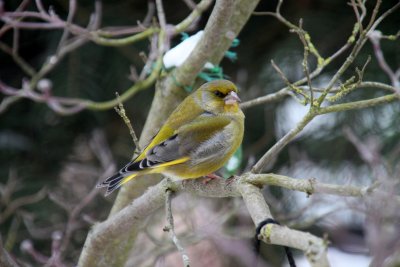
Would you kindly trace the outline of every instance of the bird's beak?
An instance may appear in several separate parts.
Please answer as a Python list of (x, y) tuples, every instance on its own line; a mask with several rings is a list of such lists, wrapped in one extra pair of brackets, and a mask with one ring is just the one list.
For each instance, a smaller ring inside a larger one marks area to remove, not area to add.
[(241, 101), (241, 100), (237, 94), (236, 92), (232, 91), (224, 98), (224, 101), (227, 106), (228, 105), (232, 105), (238, 103), (242, 102)]

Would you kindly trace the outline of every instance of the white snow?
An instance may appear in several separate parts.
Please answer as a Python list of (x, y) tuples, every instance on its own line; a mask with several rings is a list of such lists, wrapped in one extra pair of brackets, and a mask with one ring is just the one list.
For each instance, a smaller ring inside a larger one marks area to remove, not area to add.
[(240, 162), (238, 157), (234, 156), (232, 157), (231, 157), (226, 165), (226, 169), (229, 171), (231, 171), (238, 167), (238, 166)]
[[(350, 267), (368, 267), (371, 261), (371, 257), (366, 255), (356, 254), (352, 254), (344, 252), (335, 248), (329, 248), (328, 251), (328, 259), (331, 266)], [(295, 257), (296, 265), (298, 267), (310, 267), (310, 265), (306, 258), (304, 256), (300, 257)], [(286, 266), (290, 266), (287, 263)]]
[[(200, 40), (204, 32), (205, 31), (200, 31), (186, 39), (180, 43), (176, 46), (167, 51), (163, 58), (163, 63), (166, 69), (177, 67), (183, 64), (183, 63), (189, 56), (197, 44)], [(211, 63), (207, 62), (204, 67), (208, 69), (212, 68), (215, 66)]]

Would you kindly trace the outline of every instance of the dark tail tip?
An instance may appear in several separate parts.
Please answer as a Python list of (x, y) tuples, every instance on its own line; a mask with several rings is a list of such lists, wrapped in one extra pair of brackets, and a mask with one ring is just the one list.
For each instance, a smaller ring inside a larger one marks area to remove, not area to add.
[(114, 175), (106, 179), (106, 180), (102, 182), (97, 184), (96, 187), (99, 188), (107, 187), (107, 189), (105, 195), (106, 196), (110, 195), (113, 191), (117, 189), (121, 186), (124, 176), (119, 173), (118, 173)]

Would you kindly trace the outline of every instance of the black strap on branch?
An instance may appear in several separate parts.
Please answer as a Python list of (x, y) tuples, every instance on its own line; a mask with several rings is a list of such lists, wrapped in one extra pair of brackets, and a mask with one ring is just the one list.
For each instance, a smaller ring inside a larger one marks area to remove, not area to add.
[[(261, 230), (265, 225), (269, 224), (273, 224), (280, 225), (280, 223), (271, 218), (268, 218), (259, 223), (256, 229), (256, 231), (254, 239), (254, 247), (256, 255), (259, 256), (260, 252), (260, 246), (261, 242), (258, 237), (260, 234)], [(283, 246), (285, 250), (285, 251), (290, 267), (296, 267), (296, 265), (291, 251), (289, 247)]]

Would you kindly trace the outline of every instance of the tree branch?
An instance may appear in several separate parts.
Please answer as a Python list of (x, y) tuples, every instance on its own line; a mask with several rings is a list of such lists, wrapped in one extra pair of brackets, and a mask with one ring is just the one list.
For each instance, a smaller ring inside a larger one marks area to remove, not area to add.
[(314, 111), (310, 110), (302, 119), (296, 126), (287, 133), (266, 152), (258, 161), (253, 167), (251, 171), (254, 173), (260, 173), (267, 164), (269, 162), (279, 154), (281, 150), (295, 138), (316, 115)]
[[(325, 267), (330, 265), (327, 259), (327, 242), (311, 234), (290, 229), (284, 226), (267, 224), (261, 230), (258, 238), (268, 244), (272, 244), (286, 246), (298, 249), (304, 251), (311, 265), (317, 267)], [(241, 194), (252, 219), (256, 226), (265, 219), (272, 218), (270, 211), (259, 188), (253, 185), (246, 183), (242, 183), (239, 187)]]
[(327, 184), (318, 182), (316, 178), (302, 179), (298, 179), (276, 174), (271, 173), (267, 174), (254, 174), (248, 173), (243, 175), (243, 180), (247, 182), (256, 186), (261, 187), (265, 185), (276, 186), (288, 189), (307, 193), (307, 195), (311, 195), (316, 193), (320, 193), (340, 196), (355, 197), (364, 197), (373, 192), (377, 192), (376, 185), (362, 187), (347, 185), (343, 185)]
[(384, 96), (370, 99), (357, 101), (329, 106), (321, 108), (318, 111), (318, 115), (330, 113), (357, 109), (362, 109), (379, 105), (392, 102), (399, 99), (397, 94), (391, 94)]
[[(321, 183), (314, 179), (297, 179), (275, 174), (258, 174), (246, 173), (239, 177), (232, 178), (233, 180), (216, 179), (205, 185), (200, 180), (188, 180), (184, 182), (172, 182), (166, 179), (156, 185), (149, 188), (145, 193), (123, 209), (115, 214), (105, 221), (98, 224), (91, 230), (85, 244), (85, 248), (79, 260), (78, 266), (99, 266), (100, 262), (110, 262), (114, 264), (123, 262), (120, 254), (109, 259), (104, 251), (116, 245), (106, 241), (117, 240), (133, 231), (137, 232), (145, 218), (164, 205), (166, 196), (165, 192), (169, 189), (176, 193), (185, 192), (198, 196), (218, 198), (242, 196), (247, 206), (255, 225), (267, 218), (272, 217), (268, 207), (263, 198), (258, 188), (267, 185), (272, 185), (303, 192), (308, 194), (319, 193), (353, 197), (368, 197), (373, 194), (383, 194), (374, 185), (367, 187), (359, 187), (347, 185), (338, 185)], [(272, 229), (264, 229), (260, 238), (268, 243), (289, 246), (304, 250), (309, 257), (318, 262), (325, 262), (326, 245), (325, 241), (306, 233), (279, 226), (273, 226)], [(399, 195), (395, 198), (400, 201)], [(119, 252), (124, 255), (124, 250)]]
[(167, 219), (168, 225), (162, 230), (169, 232), (172, 240), (181, 255), (184, 267), (190, 267), (190, 260), (187, 253), (182, 245), (175, 232), (174, 221), (173, 217), (171, 204), (172, 200), (172, 194), (171, 190), (167, 190), (166, 193), (166, 204), (165, 202)]

